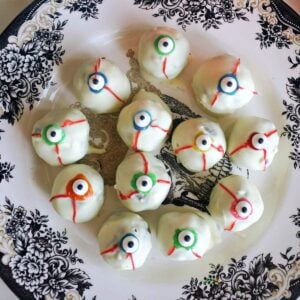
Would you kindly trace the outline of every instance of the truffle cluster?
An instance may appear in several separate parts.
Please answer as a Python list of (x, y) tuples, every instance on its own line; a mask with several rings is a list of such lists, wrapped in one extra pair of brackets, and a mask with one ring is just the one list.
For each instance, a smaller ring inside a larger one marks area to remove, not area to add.
[[(205, 172), (219, 162), (227, 152), (235, 165), (254, 170), (265, 170), (271, 163), (277, 151), (279, 139), (275, 125), (271, 121), (253, 116), (246, 116), (237, 119), (227, 139), (220, 124), (207, 118), (196, 118), (183, 121), (174, 130), (171, 112), (167, 105), (155, 94), (141, 90), (131, 100), (131, 87), (128, 78), (113, 61), (102, 57), (82, 66), (74, 77), (74, 92), (82, 105), (99, 114), (120, 112), (117, 124), (118, 133), (129, 149), (129, 153), (118, 167), (116, 173), (115, 188), (119, 200), (128, 211), (116, 213), (109, 217), (100, 229), (98, 236), (101, 255), (107, 263), (118, 269), (131, 270), (142, 266), (150, 252), (152, 245), (152, 234), (146, 221), (136, 213), (159, 208), (168, 195), (172, 182), (164, 163), (156, 158), (155, 154), (164, 144), (170, 134), (173, 151), (179, 164), (192, 173)], [(32, 144), (38, 156), (51, 166), (64, 166), (54, 181), (50, 199), (54, 209), (64, 218), (75, 223), (91, 221), (99, 212), (105, 200), (103, 177), (90, 166), (75, 163), (89, 153), (98, 151), (89, 145), (89, 123), (84, 114), (77, 109), (69, 108), (50, 112), (34, 124), (32, 135)], [(164, 256), (177, 260), (192, 260), (201, 258), (208, 250), (221, 241), (222, 230), (233, 231), (244, 230), (259, 220), (263, 213), (264, 203), (256, 186), (243, 177), (234, 174), (219, 181), (212, 191), (208, 207), (209, 215), (196, 210), (192, 212), (170, 212), (165, 214), (158, 220), (157, 235), (158, 244)], [(240, 59), (227, 54), (211, 58), (199, 66), (192, 81), (192, 87), (197, 103), (206, 111), (215, 115), (229, 114), (247, 104), (256, 93), (253, 79), (250, 72)], [(171, 80), (179, 75), (188, 63), (190, 52), (189, 43), (181, 33), (171, 28), (157, 27), (143, 34), (138, 45), (138, 61), (142, 72), (162, 81)]]

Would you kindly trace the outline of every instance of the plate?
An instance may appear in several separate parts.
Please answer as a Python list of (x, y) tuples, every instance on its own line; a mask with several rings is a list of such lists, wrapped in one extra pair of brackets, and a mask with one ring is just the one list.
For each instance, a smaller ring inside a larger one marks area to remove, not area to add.
[[(0, 256), (1, 277), (15, 294), (23, 299), (165, 299), (296, 299), (300, 294), (300, 258), (299, 245), (300, 209), (297, 194), (299, 182), (300, 156), (299, 150), (300, 136), (299, 90), (300, 40), (299, 16), (282, 1), (213, 0), (209, 1), (162, 0), (158, 1), (139, 0), (122, 2), (122, 9), (118, 10), (119, 1), (85, 0), (36, 1), (21, 13), (0, 37), (0, 155)], [(279, 152), (273, 164), (266, 172), (260, 173), (235, 168), (226, 157), (201, 177), (188, 175), (176, 164), (168, 142), (157, 155), (166, 163), (172, 175), (173, 187), (164, 205), (158, 210), (141, 214), (149, 222), (154, 236), (158, 217), (166, 211), (205, 210), (212, 187), (222, 178), (234, 173), (242, 174), (257, 184), (264, 198), (265, 208), (263, 218), (249, 229), (238, 234), (223, 234), (221, 243), (196, 262), (181, 263), (167, 260), (159, 252), (154, 238), (154, 248), (144, 267), (133, 272), (115, 271), (100, 258), (96, 235), (103, 221), (114, 211), (126, 210), (118, 202), (113, 188), (115, 168), (128, 151), (115, 133), (116, 115), (98, 116), (86, 111), (92, 127), (91, 144), (107, 150), (103, 156), (87, 156), (84, 161), (102, 172), (107, 184), (105, 205), (96, 218), (87, 224), (71, 224), (63, 220), (53, 211), (48, 199), (54, 178), (60, 168), (51, 168), (38, 159), (31, 146), (30, 137), (33, 123), (49, 110), (69, 106), (78, 106), (72, 88), (72, 77), (78, 67), (87, 60), (104, 56), (113, 59), (128, 75), (134, 92), (141, 88), (155, 92), (170, 106), (175, 122), (204, 114), (194, 102), (189, 83), (199, 63), (221, 53), (231, 53), (241, 58), (254, 74), (258, 95), (245, 107), (230, 117), (218, 118), (227, 133), (236, 117), (243, 115), (256, 115), (271, 119), (277, 126), (281, 135)], [(145, 29), (162, 25), (171, 26), (183, 31), (191, 44), (191, 57), (187, 67), (179, 78), (166, 85), (141, 76), (135, 54), (139, 38)]]

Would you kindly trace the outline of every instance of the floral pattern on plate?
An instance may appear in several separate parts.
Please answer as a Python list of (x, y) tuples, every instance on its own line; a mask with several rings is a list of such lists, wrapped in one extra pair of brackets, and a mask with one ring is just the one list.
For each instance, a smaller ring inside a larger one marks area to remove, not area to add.
[[(284, 130), (283, 135), (289, 139), (294, 150), (290, 152), (289, 158), (294, 162), (294, 169), (300, 168), (300, 72), (294, 76), (287, 79), (288, 83), (286, 84), (286, 88), (289, 100), (283, 100), (283, 104), (285, 108), (282, 114), (286, 116), (287, 120), (289, 120), (289, 124), (285, 125), (283, 129)], [(300, 50), (295, 52), (295, 57), (293, 58), (289, 56), (288, 59), (291, 65), (291, 69), (299, 69), (300, 63)]]
[[(261, 48), (265, 47), (267, 48), (274, 44), (278, 48), (288, 47), (294, 42), (300, 45), (300, 27), (297, 21), (297, 14), (291, 11), (289, 7), (282, 1), (248, 0), (214, 0), (210, 1), (204, 0), (197, 0), (193, 1), (181, 0), (176, 1), (160, 0), (151, 1), (145, 0), (135, 0), (133, 4), (139, 6), (139, 8), (148, 10), (157, 8), (157, 12), (152, 15), (155, 17), (161, 17), (166, 23), (168, 19), (176, 18), (177, 24), (186, 30), (188, 26), (193, 23), (202, 25), (205, 30), (213, 28), (218, 30), (223, 23), (231, 23), (237, 20), (250, 21), (246, 14), (254, 12), (254, 9), (258, 9), (260, 14), (258, 22), (260, 24), (262, 31), (256, 34), (256, 39), (260, 41)], [(290, 18), (285, 18), (286, 13)]]
[[(77, 291), (78, 296), (82, 296), (85, 290), (91, 288), (90, 277), (82, 270), (74, 266), (78, 264), (83, 264), (83, 260), (78, 257), (77, 249), (72, 250), (64, 247), (67, 243), (68, 239), (66, 231), (60, 232), (54, 230), (48, 226), (48, 216), (41, 214), (39, 210), (32, 211), (28, 212), (24, 207), (20, 206), (17, 207), (6, 198), (6, 203), (0, 210), (0, 253), (7, 255), (9, 253), (9, 259), (2, 260), (3, 265), (8, 265), (11, 271), (11, 275), (18, 285), (33, 294), (34, 299), (42, 299), (48, 295), (55, 299), (67, 296), (69, 292)], [(8, 247), (10, 241), (12, 241)]]

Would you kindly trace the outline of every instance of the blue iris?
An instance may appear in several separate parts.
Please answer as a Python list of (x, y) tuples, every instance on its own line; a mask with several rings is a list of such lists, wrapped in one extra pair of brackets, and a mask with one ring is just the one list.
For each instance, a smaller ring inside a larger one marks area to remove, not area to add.
[(235, 74), (229, 73), (231, 74), (226, 74), (220, 78), (217, 88), (219, 92), (229, 95), (234, 95), (238, 90), (240, 86), (237, 78)]
[(146, 110), (142, 110), (138, 112), (134, 115), (133, 121), (133, 125), (135, 129), (139, 131), (144, 130), (145, 130), (150, 126), (152, 122), (152, 118), (151, 114), (147, 111)]
[(107, 77), (102, 73), (100, 72), (99, 72), (91, 74), (88, 78), (88, 82), (89, 90), (94, 93), (100, 93), (108, 83)]

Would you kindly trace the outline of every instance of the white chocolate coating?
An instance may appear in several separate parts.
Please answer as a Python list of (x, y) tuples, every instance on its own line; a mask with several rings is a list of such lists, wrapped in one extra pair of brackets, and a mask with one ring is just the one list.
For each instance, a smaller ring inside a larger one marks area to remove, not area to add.
[(279, 138), (275, 125), (270, 121), (262, 118), (251, 116), (246, 116), (238, 119), (234, 125), (230, 135), (228, 146), (228, 152), (232, 161), (238, 166), (254, 170), (265, 170), (272, 162), (278, 150)]
[(37, 121), (34, 125), (32, 133), (32, 144), (38, 156), (50, 165), (54, 166), (70, 164), (77, 161), (86, 155), (89, 145), (89, 132), (90, 128), (87, 120), (85, 116), (81, 111), (71, 108), (66, 109), (55, 110), (48, 113), (41, 119)]
[(217, 233), (216, 226), (213, 222), (209, 222), (195, 213), (168, 212), (159, 219), (157, 237), (159, 246), (162, 254), (174, 260), (184, 261), (189, 260), (194, 260), (203, 257), (204, 253), (211, 248), (217, 243), (219, 242), (219, 236), (215, 234)]
[(224, 230), (236, 232), (244, 230), (259, 220), (263, 213), (264, 205), (259, 191), (256, 186), (243, 177), (241, 176), (233, 175), (220, 180), (219, 182), (213, 189), (210, 198), (208, 209), (211, 215), (220, 225)]
[(108, 218), (101, 228), (98, 234), (98, 239), (101, 254), (104, 260), (114, 268), (122, 270), (133, 270), (142, 266), (146, 260), (152, 248), (152, 242), (150, 230), (148, 224), (139, 215), (128, 212), (120, 212), (114, 214)]
[(219, 124), (203, 118), (196, 118), (187, 120), (179, 124), (174, 131), (172, 137), (172, 146), (177, 158), (177, 161), (183, 165), (187, 169), (192, 172), (200, 172), (205, 171), (215, 164), (223, 157), (226, 150), (226, 143), (224, 134)]
[(243, 64), (239, 59), (229, 55), (221, 55), (223, 56), (218, 56), (204, 62), (197, 71), (194, 76), (192, 86), (197, 102), (213, 113), (218, 114), (226, 114), (231, 113), (245, 105), (250, 101), (255, 93), (255, 88), (251, 73)]
[(55, 179), (52, 190), (50, 200), (57, 213), (65, 219), (74, 223), (78, 223), (87, 222), (94, 218), (97, 215), (103, 204), (104, 198), (104, 183), (100, 174), (92, 168), (86, 165), (80, 164), (75, 164), (66, 167), (59, 173)]
[(120, 113), (117, 125), (117, 129), (120, 136), (126, 145), (136, 151), (152, 151), (160, 147), (166, 138), (172, 124), (172, 115), (169, 108), (160, 99), (157, 95), (145, 91), (141, 91), (134, 97), (134, 101), (123, 109)]
[(123, 205), (132, 211), (137, 212), (147, 210), (153, 210), (158, 208), (167, 196), (171, 186), (171, 180), (163, 163), (151, 154), (140, 152), (132, 154), (125, 158), (118, 167), (116, 174), (116, 188), (118, 192), (118, 197)]
[(141, 37), (138, 48), (138, 59), (141, 69), (146, 72), (159, 79), (172, 79), (178, 76), (179, 74), (187, 64), (190, 48), (187, 39), (179, 32), (172, 28), (164, 27), (158, 27), (145, 32)]
[(73, 83), (75, 91), (79, 101), (86, 107), (99, 114), (118, 112), (126, 103), (131, 93), (130, 83), (126, 75), (110, 60), (104, 58), (100, 58), (97, 60), (84, 64), (75, 75)]

